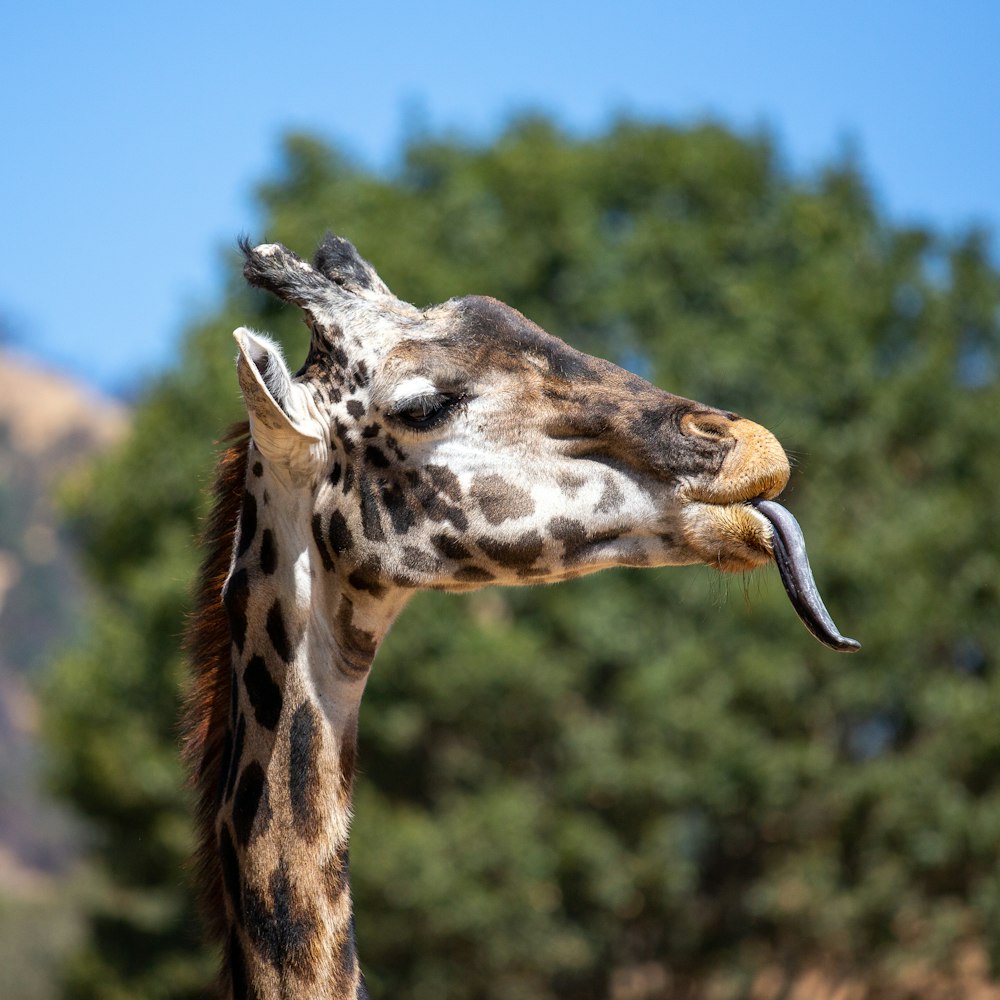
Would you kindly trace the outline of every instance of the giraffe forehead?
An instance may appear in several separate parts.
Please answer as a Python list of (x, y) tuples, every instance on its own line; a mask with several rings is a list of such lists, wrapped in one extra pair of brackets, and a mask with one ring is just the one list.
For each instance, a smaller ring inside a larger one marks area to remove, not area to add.
[(420, 322), (395, 331), (395, 337), (385, 336), (380, 342), (390, 349), (385, 360), (415, 367), (426, 361), (454, 362), (462, 367), (476, 371), (518, 368), (526, 364), (563, 376), (581, 376), (589, 380), (602, 375), (604, 364), (600, 359), (581, 353), (539, 327), (515, 309), (497, 300), (480, 296), (468, 296), (447, 302), (424, 313)]

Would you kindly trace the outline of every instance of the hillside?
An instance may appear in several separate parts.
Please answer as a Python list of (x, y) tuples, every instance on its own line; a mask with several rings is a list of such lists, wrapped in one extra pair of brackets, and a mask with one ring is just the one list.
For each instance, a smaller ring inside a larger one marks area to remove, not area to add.
[(48, 371), (17, 354), (0, 350), (0, 894), (20, 894), (38, 885), (41, 874), (59, 868), (66, 856), (65, 824), (38, 790), (35, 743), (37, 707), (32, 680), (53, 648), (70, 640), (79, 626), (86, 600), (84, 584), (76, 565), (71, 544), (60, 529), (53, 495), (59, 484), (98, 451), (120, 440), (128, 418), (124, 406), (99, 396), (65, 376)]

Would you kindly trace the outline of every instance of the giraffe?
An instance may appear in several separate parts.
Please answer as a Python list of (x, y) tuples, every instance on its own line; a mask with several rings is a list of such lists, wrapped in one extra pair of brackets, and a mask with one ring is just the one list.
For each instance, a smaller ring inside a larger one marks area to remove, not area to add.
[(311, 335), (307, 359), (294, 377), (273, 340), (244, 328), (236, 329), (238, 381), (248, 415), (221, 456), (189, 646), (195, 678), (188, 714), (186, 754), (199, 795), (199, 863), (207, 910), (224, 953), (220, 989), (226, 998), (362, 998), (368, 995), (358, 962), (349, 881), (348, 847), (359, 706), (374, 656), (393, 621), (417, 588), (462, 591), (488, 586), (556, 582), (612, 566), (712, 565), (723, 571), (746, 571), (775, 558), (790, 598), (808, 627), (826, 644), (849, 651), (858, 645), (838, 633), (816, 593), (795, 519), (774, 501), (790, 477), (786, 456), (771, 432), (748, 420), (665, 392), (607, 361), (579, 353), (494, 298), (468, 296), (421, 310), (396, 298), (349, 241), (328, 234), (309, 264), (280, 244), (242, 245), (246, 280), (301, 308)]

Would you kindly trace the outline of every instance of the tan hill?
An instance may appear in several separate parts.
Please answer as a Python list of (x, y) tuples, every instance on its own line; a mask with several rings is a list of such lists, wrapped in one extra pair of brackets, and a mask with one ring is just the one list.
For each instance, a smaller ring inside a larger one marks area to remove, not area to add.
[(100, 395), (69, 377), (53, 372), (14, 352), (0, 350), (0, 425), (5, 425), (12, 446), (24, 454), (43, 458), (67, 454), (66, 446), (81, 443), (85, 452), (114, 443), (123, 435), (127, 420), (126, 411), (121, 404)]
[(37, 709), (33, 682), (53, 649), (71, 640), (79, 626), (87, 596), (72, 548), (61, 528), (53, 494), (60, 480), (99, 451), (119, 441), (127, 428), (128, 412), (121, 404), (101, 396), (77, 382), (8, 351), (0, 350), (0, 862), (0, 891), (16, 895), (38, 880), (26, 875), (59, 868), (66, 856), (65, 823), (39, 790), (36, 765)]

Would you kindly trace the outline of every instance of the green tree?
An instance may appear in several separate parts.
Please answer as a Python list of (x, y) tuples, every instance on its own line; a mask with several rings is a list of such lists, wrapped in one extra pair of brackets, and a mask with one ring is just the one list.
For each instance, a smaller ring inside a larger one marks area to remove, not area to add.
[[(1000, 891), (994, 860), (1000, 836), (1000, 552), (1000, 513), (993, 497), (1000, 458), (999, 281), (980, 233), (954, 241), (885, 220), (853, 164), (839, 161), (805, 180), (789, 175), (768, 136), (739, 136), (713, 125), (681, 129), (623, 121), (595, 139), (571, 138), (543, 119), (525, 119), (484, 147), (435, 137), (412, 142), (394, 174), (373, 175), (307, 135), (288, 138), (279, 175), (260, 189), (261, 236), (308, 252), (328, 226), (352, 238), (399, 296), (422, 305), (468, 291), (495, 294), (578, 347), (613, 358), (673, 391), (746, 414), (776, 431), (796, 463), (786, 500), (801, 517), (829, 606), (865, 649), (849, 660), (824, 651), (796, 623), (772, 571), (726, 581), (707, 569), (611, 572), (552, 588), (417, 597), (377, 660), (363, 709), (352, 865), (363, 962), (374, 996), (484, 998), (600, 997), (712, 984), (715, 996), (746, 997), (765, 968), (859, 970), (884, 994), (916, 969), (949, 971), (966, 948), (1000, 962)], [(129, 443), (98, 467), (70, 505), (100, 595), (89, 642), (56, 663), (46, 692), (52, 768), (59, 791), (92, 822), (99, 886), (91, 903), (89, 944), (68, 969), (70, 997), (194, 997), (213, 966), (200, 947), (183, 865), (192, 834), (174, 741), (184, 673), (179, 645), (215, 440), (239, 411), (229, 331), (243, 323), (276, 333), (297, 359), (306, 347), (296, 312), (242, 288), (235, 276), (217, 313), (187, 332), (176, 366), (148, 389)]]

